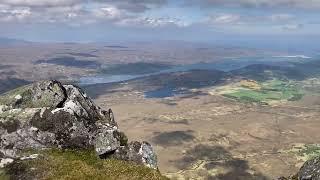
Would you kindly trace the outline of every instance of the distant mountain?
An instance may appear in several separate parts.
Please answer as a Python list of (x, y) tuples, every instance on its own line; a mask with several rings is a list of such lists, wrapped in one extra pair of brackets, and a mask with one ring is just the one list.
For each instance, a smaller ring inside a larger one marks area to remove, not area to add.
[(272, 79), (276, 77), (282, 79), (300, 80), (299, 81), (312, 77), (316, 77), (320, 75), (319, 69), (320, 67), (320, 60), (316, 59), (316, 60), (307, 61), (303, 62), (295, 62), (290, 64), (292, 65), (288, 66), (279, 66), (273, 65), (259, 64), (255, 64), (249, 65), (245, 67), (231, 71), (229, 72), (234, 76), (239, 76), (260, 81), (268, 80)]
[(120, 64), (107, 67), (103, 69), (102, 68), (102, 73), (106, 74), (119, 75), (127, 74), (128, 75), (140, 75), (158, 72), (162, 70), (170, 69), (173, 66), (168, 64), (164, 64), (158, 63), (160, 64), (155, 63), (137, 62), (139, 63)]
[(0, 38), (0, 45), (5, 45), (20, 44), (26, 44), (31, 42), (29, 42), (24, 40), (16, 39), (1, 37)]

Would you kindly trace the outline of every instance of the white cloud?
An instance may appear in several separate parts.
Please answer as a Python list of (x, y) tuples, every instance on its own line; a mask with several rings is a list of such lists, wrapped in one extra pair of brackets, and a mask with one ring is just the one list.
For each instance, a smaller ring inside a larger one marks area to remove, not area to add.
[(108, 19), (113, 19), (120, 18), (125, 15), (125, 12), (123, 12), (115, 7), (113, 6), (106, 6), (108, 7), (103, 7), (92, 10), (92, 15), (98, 18), (105, 19), (103, 18)]
[(210, 20), (212, 23), (223, 24), (231, 24), (238, 23), (241, 17), (239, 16), (241, 15), (227, 14), (221, 14), (223, 15), (214, 16), (210, 18)]
[(70, 6), (84, 4), (96, 4), (94, 3), (103, 4), (107, 4), (112, 5), (119, 9), (128, 11), (129, 12), (134, 12), (136, 13), (143, 12), (150, 9), (160, 7), (166, 4), (167, 4), (167, 0), (0, 0), (0, 4), (2, 4), (19, 7), (53, 7)]
[(232, 7), (257, 8), (276, 8), (280, 9), (287, 8), (310, 9), (320, 9), (320, 0), (184, 0), (186, 5), (197, 6), (208, 8), (223, 6)]
[(76, 25), (98, 23), (112, 23), (118, 25), (124, 26), (136, 25), (148, 27), (155, 27), (159, 26), (172, 25), (182, 26), (183, 23), (175, 19), (158, 17), (148, 18), (144, 17), (142, 13), (143, 12), (151, 8), (159, 7), (166, 4), (166, 0), (119, 0), (115, 1), (111, 0), (0, 0), (0, 22), (14, 22), (18, 23), (22, 22), (33, 23), (62, 23), (73, 26)]
[(289, 21), (294, 19), (295, 17), (294, 15), (290, 14), (271, 14), (273, 15), (269, 16), (270, 20), (275, 22), (284, 21)]
[(29, 8), (19, 8), (9, 9), (1, 7), (0, 8), (0, 21), (6, 21), (4, 22), (15, 21), (21, 21), (31, 16), (32, 14)]
[(289, 24), (282, 26), (282, 29), (290, 31), (294, 31), (300, 29), (304, 28), (303, 27), (303, 25), (301, 24)]
[[(84, 4), (78, 4), (71, 6), (65, 6), (39, 7), (18, 7), (7, 5), (0, 5), (0, 22), (33, 23), (43, 23), (41, 24), (50, 23), (62, 23), (69, 26), (79, 26), (87, 24), (102, 23), (108, 23), (120, 26), (124, 26), (147, 27), (151, 28), (158, 27), (170, 26), (183, 27), (190, 25), (179, 19), (167, 17), (151, 17), (145, 16), (141, 14), (132, 13), (122, 9), (119, 9), (116, 5), (110, 4), (102, 3), (104, 4), (96, 4), (89, 8)], [(39, 3), (33, 2), (33, 5), (40, 5)], [(55, 4), (63, 5), (57, 2)], [(14, 0), (19, 1), (21, 0)]]
[(40, 7), (18, 7), (6, 5), (0, 5), (0, 21), (12, 22), (43, 23), (65, 23), (66, 25), (95, 23), (101, 21), (111, 21), (116, 19), (125, 18), (127, 13), (121, 11), (115, 7), (110, 5), (111, 6), (106, 5), (102, 7), (99, 6), (91, 9), (86, 8), (86, 6), (82, 4), (78, 4), (71, 6), (64, 6), (44, 7), (38, 8)]
[[(24, 22), (29, 23), (61, 23), (71, 26), (98, 23), (106, 24), (110, 23), (114, 25), (122, 26), (151, 27), (149, 28), (170, 26), (181, 27), (202, 24), (218, 27), (247, 26), (275, 25), (284, 29), (294, 29), (293, 25), (300, 24), (292, 14), (283, 13), (264, 15), (247, 15), (243, 13), (239, 14), (233, 13), (211, 14), (208, 18), (194, 20), (192, 22), (186, 22), (182, 19), (170, 17), (170, 13), (166, 16), (143, 13), (148, 9), (162, 6), (166, 4), (167, 0), (79, 0), (0, 0), (0, 23), (9, 22), (20, 23)], [(269, 7), (279, 3), (283, 5), (284, 2), (295, 2), (295, 0), (280, 0), (276, 2), (272, 0), (205, 0), (193, 1), (191, 0), (187, 2), (195, 3), (198, 2), (197, 5), (205, 4), (209, 7), (212, 5), (216, 5), (251, 6), (261, 6)], [(319, 0), (312, 0), (314, 3)]]
[(206, 20), (203, 22), (205, 23), (217, 26), (226, 26), (245, 25), (243, 26), (252, 25), (281, 25), (285, 24), (296, 23), (295, 21), (299, 21), (295, 18), (295, 16), (290, 14), (280, 13), (281, 14), (261, 15), (254, 15), (256, 16), (251, 15), (231, 14), (215, 14), (208, 16)]
[(268, 33), (277, 32), (285, 32), (292, 31), (292, 32), (300, 30), (304, 27), (303, 21), (299, 20), (298, 18), (291, 14), (283, 13), (278, 14), (264, 15), (258, 15), (252, 16), (254, 15), (232, 14), (212, 14), (202, 21), (202, 25), (206, 25), (216, 30), (224, 31), (243, 32), (249, 33), (262, 32), (270, 32)]
[(78, 4), (82, 2), (82, 0), (0, 0), (0, 4), (4, 4), (14, 6), (21, 6), (38, 7), (46, 7), (63, 6), (67, 6), (74, 5)]
[(142, 17), (137, 17), (133, 18), (130, 18), (124, 19), (116, 23), (119, 25), (124, 26), (136, 26), (153, 27), (157, 27), (170, 26), (185, 27), (189, 25), (189, 24), (186, 23), (179, 19), (171, 18), (160, 18)]

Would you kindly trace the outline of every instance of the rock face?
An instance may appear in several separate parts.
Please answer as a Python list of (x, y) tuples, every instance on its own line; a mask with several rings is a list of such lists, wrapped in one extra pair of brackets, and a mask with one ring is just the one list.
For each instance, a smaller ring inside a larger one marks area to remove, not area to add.
[(70, 148), (88, 149), (93, 148), (100, 157), (107, 157), (112, 156), (120, 159), (132, 161), (142, 164), (155, 169), (157, 168), (156, 156), (150, 144), (145, 142), (141, 143), (137, 142), (127, 143), (127, 137), (119, 129), (115, 121), (112, 110), (105, 111), (96, 106), (90, 98), (79, 88), (73, 85), (64, 85), (57, 81), (43, 81), (16, 89), (0, 96), (0, 153), (3, 158), (15, 158), (19, 157), (22, 151), (30, 149), (61, 148), (63, 149)]
[(301, 180), (316, 180), (320, 179), (320, 157), (316, 157), (316, 158), (309, 160), (305, 163), (304, 164), (299, 171), (297, 175), (298, 179)]
[(277, 179), (280, 180), (320, 180), (320, 157), (315, 157), (305, 162), (298, 172), (298, 173), (292, 176), (288, 177), (281, 177)]
[(144, 164), (149, 167), (155, 169), (157, 169), (157, 157), (152, 148), (152, 147), (149, 143), (145, 142), (142, 143), (138, 142), (132, 142), (127, 146), (122, 146), (121, 148), (117, 149), (115, 153), (112, 156), (117, 159), (122, 159), (124, 160), (136, 162), (140, 164)]

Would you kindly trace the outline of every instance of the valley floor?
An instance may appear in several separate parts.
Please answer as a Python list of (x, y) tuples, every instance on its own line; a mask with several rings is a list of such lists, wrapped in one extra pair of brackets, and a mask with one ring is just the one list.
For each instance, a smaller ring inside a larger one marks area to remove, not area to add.
[(295, 173), (306, 159), (319, 151), (320, 137), (319, 131), (320, 97), (315, 95), (307, 95), (298, 101), (281, 104), (264, 106), (245, 104), (217, 95), (203, 95), (180, 97), (175, 97), (163, 99), (145, 99), (142, 93), (133, 91), (125, 86), (115, 91), (98, 96), (95, 100), (103, 109), (112, 108), (121, 129), (133, 140), (148, 140), (155, 148), (158, 154), (160, 171), (169, 177), (178, 179), (199, 177), (206, 178), (229, 179), (271, 179), (281, 176), (287, 176)]

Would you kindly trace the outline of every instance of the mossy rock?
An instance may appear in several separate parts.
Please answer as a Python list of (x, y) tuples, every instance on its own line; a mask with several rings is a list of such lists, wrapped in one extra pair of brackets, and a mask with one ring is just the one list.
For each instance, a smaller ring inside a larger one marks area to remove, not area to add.
[(66, 179), (71, 180), (94, 179), (100, 180), (117, 179), (128, 179), (132, 180), (137, 179), (156, 180), (169, 179), (161, 175), (159, 171), (140, 165), (135, 164), (135, 163), (111, 159), (104, 160), (99, 158), (93, 150), (60, 150), (56, 149), (54, 150), (47, 150), (36, 153), (39, 154), (38, 158), (26, 160), (17, 160), (0, 171), (0, 179), (42, 179), (53, 180)]
[(56, 81), (42, 81), (40, 82), (18, 88), (8, 92), (0, 96), (0, 105), (5, 105), (16, 109), (17, 108), (32, 108), (53, 107), (57, 107), (66, 97), (64, 90), (61, 83)]
[[(105, 174), (116, 172), (121, 180), (123, 172), (133, 173), (130, 177), (137, 179), (141, 179), (141, 174), (145, 174), (149, 178), (151, 171), (157, 169), (157, 157), (151, 145), (146, 142), (132, 142), (128, 143), (128, 139), (124, 133), (120, 131), (113, 114), (112, 110), (104, 111), (99, 107), (78, 87), (68, 84), (62, 85), (62, 83), (55, 81), (43, 81), (19, 88), (0, 96), (0, 128), (1, 134), (0, 139), (1, 143), (0, 150), (7, 159), (19, 159), (21, 152), (30, 148), (40, 150), (44, 148), (60, 148), (66, 150), (58, 155), (56, 152), (48, 151), (39, 159), (28, 162), (17, 160), (1, 175), (6, 176), (8, 175), (14, 179), (30, 179), (27, 177), (41, 177), (36, 179), (69, 179), (68, 173), (76, 172), (84, 168), (81, 172), (75, 173), (70, 177), (80, 174), (87, 179), (95, 178), (105, 179)], [(96, 160), (96, 163), (89, 163), (81, 159), (77, 159), (69, 161), (68, 158), (74, 153), (83, 158), (83, 150), (94, 149), (95, 151), (94, 155), (88, 155), (89, 159)], [(104, 158), (112, 158), (120, 160), (130, 161), (140, 165), (145, 165), (143, 167), (120, 161), (111, 160), (103, 161), (97, 160), (97, 156)], [(65, 149), (78, 149), (79, 151), (70, 152)], [(120, 166), (116, 170), (106, 166)], [(41, 175), (41, 172), (49, 172), (49, 174)], [(61, 171), (66, 168), (66, 173)], [(58, 174), (55, 169), (59, 169)], [(137, 174), (133, 172), (141, 172)]]

